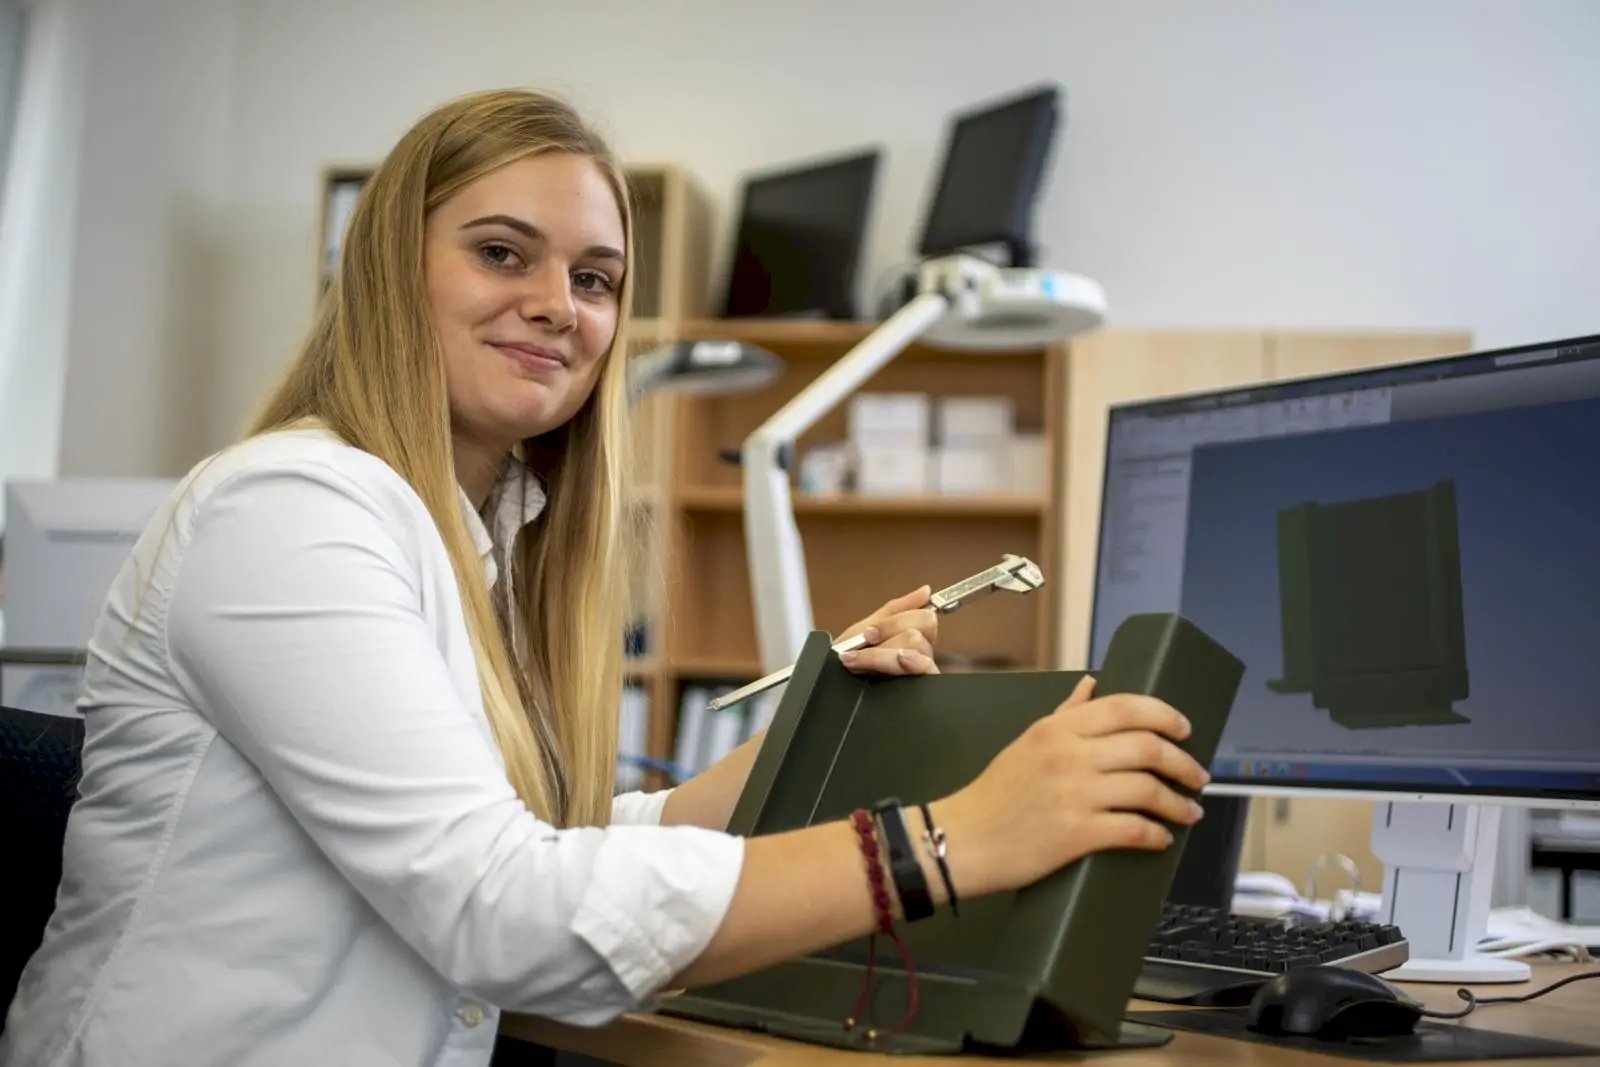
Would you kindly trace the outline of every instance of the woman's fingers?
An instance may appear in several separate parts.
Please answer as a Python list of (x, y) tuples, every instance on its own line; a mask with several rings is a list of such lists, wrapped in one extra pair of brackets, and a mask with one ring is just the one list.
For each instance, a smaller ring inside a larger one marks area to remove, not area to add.
[(1134, 771), (1151, 772), (1197, 792), (1209, 781), (1209, 775), (1193, 758), (1170, 741), (1155, 734), (1142, 731), (1130, 731), (1096, 739), (1090, 758), (1091, 765), (1100, 772)]
[(1096, 685), (1096, 679), (1093, 675), (1085, 673), (1080, 679), (1067, 699), (1057, 710), (1069, 707), (1073, 707), (1085, 703), (1091, 699)]
[(1173, 836), (1169, 830), (1154, 820), (1134, 813), (1112, 811), (1094, 814), (1085, 820), (1081, 829), (1081, 841), (1085, 853), (1113, 849), (1135, 849), (1159, 851), (1172, 844)]
[[(874, 628), (880, 633), (876, 643), (888, 643), (914, 635), (928, 645), (937, 640), (939, 625), (939, 614), (930, 608), (920, 608), (899, 612), (876, 620)], [(896, 647), (911, 647), (903, 644)]]
[(880, 648), (907, 649), (921, 653), (931, 658), (933, 654), (933, 642), (925, 632), (918, 628), (912, 627), (900, 630), (873, 643)]
[(879, 645), (841, 654), (841, 662), (854, 673), (873, 673), (889, 675), (914, 675), (939, 673), (931, 655), (931, 647), (925, 651), (912, 648)]
[(1096, 783), (1096, 801), (1104, 809), (1116, 811), (1129, 811), (1159, 818), (1175, 824), (1188, 825), (1198, 820), (1204, 812), (1197, 803), (1179, 794), (1157, 775), (1146, 772), (1129, 771), (1104, 774)]
[[(1156, 698), (1139, 694), (1116, 694), (1088, 702), (1069, 712), (1074, 732), (1085, 737), (1099, 737), (1125, 731), (1143, 730), (1161, 734), (1176, 740), (1183, 740), (1189, 736), (1191, 727), (1187, 719), (1168, 704)], [(1064, 705), (1057, 713), (1067, 712)]]
[(925, 585), (888, 601), (874, 614), (874, 618), (883, 618), (920, 608), (927, 604), (931, 596), (931, 586)]

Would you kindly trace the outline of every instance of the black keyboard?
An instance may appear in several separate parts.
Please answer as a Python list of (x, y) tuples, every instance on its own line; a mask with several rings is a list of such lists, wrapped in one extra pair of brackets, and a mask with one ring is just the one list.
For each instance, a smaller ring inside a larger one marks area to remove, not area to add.
[(1221, 909), (1195, 905), (1166, 904), (1149, 940), (1142, 971), (1134, 990), (1134, 997), (1169, 1002), (1220, 1005), (1246, 1003), (1261, 984), (1280, 972), (1304, 966), (1334, 965), (1371, 973), (1383, 972), (1407, 961), (1410, 947), (1398, 927), (1354, 920), (1328, 922), (1291, 917), (1269, 919), (1237, 915)]

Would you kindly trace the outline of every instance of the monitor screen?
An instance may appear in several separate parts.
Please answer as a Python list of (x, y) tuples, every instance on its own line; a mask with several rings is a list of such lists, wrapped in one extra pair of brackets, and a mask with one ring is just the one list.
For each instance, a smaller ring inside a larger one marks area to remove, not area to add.
[(826, 162), (753, 177), (745, 181), (724, 307), (726, 317), (799, 316), (851, 319), (856, 317), (855, 287), (879, 156), (877, 149)]
[(1005, 244), (1010, 248), (1013, 266), (1031, 266), (1032, 210), (1043, 175), (1056, 122), (1059, 91), (1051, 86), (959, 115), (953, 120), (938, 183), (928, 209), (919, 247), (921, 255), (941, 255), (980, 245)]
[(1098, 663), (1118, 621), (1137, 612), (1178, 610), (1243, 660), (1247, 669), (1212, 770), (1219, 792), (1302, 786), (1392, 796), (1399, 792), (1558, 801), (1600, 801), (1600, 479), (1600, 336), (1447, 358), (1380, 369), (1116, 407), (1110, 413), (1090, 659)]

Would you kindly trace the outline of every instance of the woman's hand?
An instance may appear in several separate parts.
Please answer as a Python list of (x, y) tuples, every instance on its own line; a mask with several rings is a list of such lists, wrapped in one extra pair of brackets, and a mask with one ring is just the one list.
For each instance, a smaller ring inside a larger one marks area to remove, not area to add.
[(1190, 723), (1172, 707), (1152, 697), (1125, 694), (1090, 700), (1095, 680), (1085, 676), (1069, 699), (1003, 749), (973, 783), (933, 806), (933, 818), (947, 833), (952, 878), (959, 893), (977, 894), (1025, 886), (1088, 853), (1108, 849), (1161, 849), (1172, 843), (1172, 834), (1158, 820), (1189, 826), (1201, 816), (1200, 806), (1173, 788), (1175, 783), (1197, 793), (1210, 777), (1196, 761), (1172, 742), (1188, 737)]
[(928, 606), (932, 587), (925, 586), (887, 602), (876, 612), (845, 630), (836, 641), (860, 634), (866, 636), (867, 646), (855, 652), (841, 654), (841, 660), (847, 668), (857, 673), (875, 673), (895, 675), (939, 674), (933, 659), (933, 647), (938, 631), (938, 613)]

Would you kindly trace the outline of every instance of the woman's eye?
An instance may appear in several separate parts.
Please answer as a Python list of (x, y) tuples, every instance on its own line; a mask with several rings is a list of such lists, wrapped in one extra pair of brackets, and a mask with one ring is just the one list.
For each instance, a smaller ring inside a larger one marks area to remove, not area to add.
[(576, 272), (573, 277), (575, 286), (582, 291), (599, 294), (612, 292), (615, 287), (609, 277), (600, 272), (589, 270)]
[(500, 268), (511, 268), (520, 265), (520, 256), (512, 246), (501, 243), (488, 243), (479, 247), (479, 255), (490, 265)]

